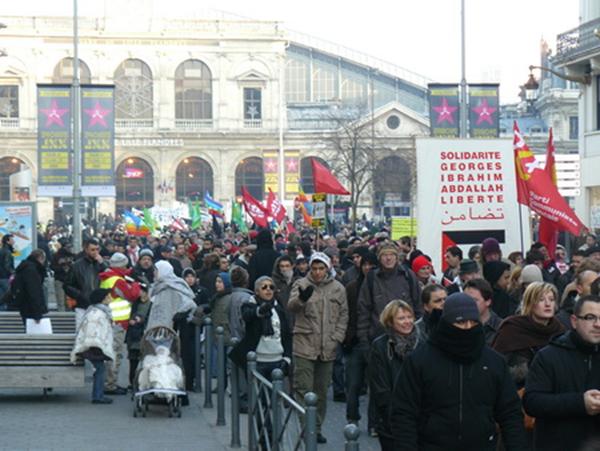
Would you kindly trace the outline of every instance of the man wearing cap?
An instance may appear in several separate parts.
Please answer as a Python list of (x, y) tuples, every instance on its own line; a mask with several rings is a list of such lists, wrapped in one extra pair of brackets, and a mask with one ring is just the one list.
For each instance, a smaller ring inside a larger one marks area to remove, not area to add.
[(519, 451), (528, 449), (520, 403), (515, 387), (503, 358), (486, 346), (484, 333), (475, 301), (465, 293), (455, 293), (446, 299), (440, 321), (431, 334), (430, 339), (405, 358), (402, 369), (394, 388), (390, 419), (395, 451), (463, 450), (476, 451), (491, 451), (496, 449), (496, 433), (498, 425), (502, 434), (504, 449), (508, 451)]
[(328, 256), (320, 252), (314, 252), (310, 258), (310, 270), (307, 276), (298, 280), (293, 284), (287, 308), (296, 316), (293, 331), (293, 353), (295, 360), (293, 379), (295, 398), (303, 405), (305, 393), (313, 391), (318, 396), (317, 413), (317, 442), (326, 444), (326, 439), (321, 433), (321, 427), (324, 422), (326, 411), (327, 390), (332, 378), (333, 365), (336, 355), (336, 348), (344, 341), (348, 320), (348, 308), (344, 286), (331, 276), (331, 263)]
[(167, 244), (160, 247), (159, 252), (159, 257), (156, 261), (164, 260), (170, 263), (173, 268), (174, 272), (177, 277), (181, 277), (182, 275), (183, 269), (182, 265), (180, 261), (173, 257), (173, 247)]
[(368, 273), (359, 293), (358, 306), (357, 336), (364, 348), (368, 348), (373, 339), (385, 332), (379, 321), (379, 317), (384, 308), (391, 300), (398, 299), (403, 300), (411, 305), (417, 318), (421, 317), (422, 308), (420, 304), (421, 289), (415, 274), (404, 266), (399, 264), (399, 250), (393, 243), (383, 243), (378, 250), (379, 267)]
[(126, 389), (117, 386), (117, 380), (122, 359), (125, 357), (125, 336), (131, 314), (131, 303), (139, 298), (141, 289), (140, 284), (136, 282), (130, 277), (132, 270), (127, 268), (129, 261), (126, 255), (116, 252), (111, 257), (109, 261), (109, 268), (99, 275), (100, 281), (100, 288), (110, 289), (112, 299), (109, 305), (112, 314), (113, 324), (113, 346), (115, 358), (107, 368), (107, 375), (105, 383), (105, 392), (109, 394), (113, 394), (117, 395), (126, 394)]
[(452, 284), (447, 287), (448, 294), (451, 294), (463, 291), (464, 284), (470, 280), (481, 277), (480, 272), (480, 268), (476, 261), (468, 259), (465, 259), (460, 262), (459, 267), (459, 272), (458, 276), (454, 279)]
[(140, 249), (138, 261), (133, 270), (132, 277), (136, 280), (149, 286), (154, 280), (154, 252), (150, 248), (145, 248), (141, 250)]

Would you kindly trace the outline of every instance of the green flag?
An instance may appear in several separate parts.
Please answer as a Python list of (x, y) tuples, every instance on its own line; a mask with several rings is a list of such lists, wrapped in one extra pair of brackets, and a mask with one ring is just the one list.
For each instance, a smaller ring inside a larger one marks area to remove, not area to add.
[(200, 228), (202, 221), (201, 213), (198, 204), (193, 204), (189, 201), (188, 205), (190, 213), (191, 222), (191, 226), (192, 230)]
[(232, 203), (232, 222), (236, 224), (240, 232), (247, 232), (248, 230), (244, 220), (243, 219), (242, 206), (238, 202), (234, 201)]
[(149, 209), (145, 207), (143, 210), (143, 220), (144, 224), (149, 229), (151, 233), (155, 230), (159, 228), (160, 228), (156, 220), (153, 218), (151, 213)]

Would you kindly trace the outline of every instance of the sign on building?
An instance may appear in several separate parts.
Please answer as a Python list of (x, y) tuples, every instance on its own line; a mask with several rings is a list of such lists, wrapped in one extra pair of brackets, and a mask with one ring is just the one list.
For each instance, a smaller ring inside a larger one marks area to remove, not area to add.
[[(418, 206), (418, 238), (419, 248), (432, 257), (436, 269), (441, 270), (445, 248), (457, 244), (466, 253), (472, 245), (480, 244), (486, 237), (495, 237), (500, 243), (505, 256), (512, 251), (521, 249), (519, 214), (517, 200), (512, 143), (509, 139), (483, 140), (449, 140), (424, 138), (416, 140), (418, 180), (417, 192)], [(529, 248), (529, 232), (523, 234), (525, 240), (524, 247)]]
[(428, 84), (429, 92), (430, 128), (432, 137), (441, 137), (446, 138), (455, 137), (459, 137), (460, 116), (459, 105), (459, 89), (458, 84), (436, 84)]
[(499, 84), (469, 84), (469, 129), (471, 138), (497, 138), (499, 135)]

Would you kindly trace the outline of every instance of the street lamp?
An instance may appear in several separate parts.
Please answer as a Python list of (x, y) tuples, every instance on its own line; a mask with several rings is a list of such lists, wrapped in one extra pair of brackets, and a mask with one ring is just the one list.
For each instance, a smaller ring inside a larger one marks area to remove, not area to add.
[[(525, 100), (529, 102), (533, 102), (537, 99), (539, 84), (534, 77), (533, 72), (530, 72), (529, 77), (527, 81), (523, 86), (525, 90)], [(529, 70), (531, 71), (531, 66)]]
[(543, 66), (539, 66), (531, 65), (529, 66), (530, 74), (530, 81), (533, 77), (532, 73), (533, 69), (539, 69), (542, 71), (550, 72), (552, 74), (564, 80), (580, 83), (584, 85), (591, 85), (591, 75), (588, 73), (581, 75), (570, 75), (558, 72), (556, 70)]

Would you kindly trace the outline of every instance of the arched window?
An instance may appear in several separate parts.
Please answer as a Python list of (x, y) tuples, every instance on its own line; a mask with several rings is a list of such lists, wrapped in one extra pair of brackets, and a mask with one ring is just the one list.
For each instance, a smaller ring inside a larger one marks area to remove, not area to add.
[(18, 158), (11, 157), (0, 158), (0, 201), (30, 200), (29, 186), (24, 186), (13, 179), (11, 185), (11, 177), (12, 175), (28, 169), (28, 166), (23, 161)]
[[(73, 66), (74, 58), (70, 57), (66, 57), (57, 63), (54, 69), (52, 82), (56, 84), (71, 84), (73, 79)], [(91, 84), (91, 75), (90, 70), (86, 63), (79, 59), (79, 73), (80, 83), (85, 84)]]
[(239, 196), (242, 194), (242, 186), (245, 186), (252, 196), (259, 200), (262, 200), (264, 196), (264, 179), (263, 162), (262, 158), (256, 157), (250, 157), (241, 161), (236, 168), (235, 179), (235, 185), (236, 195)]
[(411, 169), (409, 165), (403, 158), (396, 156), (389, 156), (382, 159), (377, 163), (376, 172), (374, 178), (374, 188), (375, 210), (378, 213), (386, 216), (401, 215), (411, 203)]
[(338, 98), (338, 67), (330, 62), (326, 62), (318, 59), (314, 59), (313, 64), (312, 81), (313, 79), (313, 101), (318, 102), (327, 102), (335, 100)]
[(151, 167), (144, 159), (133, 157), (129, 157), (118, 165), (116, 175), (117, 175), (116, 200), (117, 212), (120, 213), (124, 210), (129, 210), (133, 207), (140, 209), (146, 207), (151, 208), (154, 204), (154, 175)]
[(153, 119), (153, 80), (151, 71), (148, 65), (138, 59), (127, 59), (121, 63), (114, 73), (115, 93), (115, 114), (117, 119)]
[(178, 166), (176, 172), (176, 196), (178, 201), (183, 202), (190, 200), (194, 201), (203, 199), (206, 192), (213, 193), (213, 172), (208, 162), (201, 158), (197, 157), (187, 157)]
[(187, 60), (180, 64), (176, 70), (175, 75), (175, 115), (176, 119), (186, 119), (195, 120), (212, 119), (212, 77), (211, 72), (207, 65), (201, 61), (197, 60)]
[(314, 158), (320, 163), (329, 169), (329, 164), (319, 157), (306, 157), (301, 160), (300, 177), (301, 175), (301, 186), (303, 191), (308, 194), (314, 194), (314, 187), (312, 166), (311, 159)]
[(309, 77), (310, 65), (308, 61), (287, 57), (289, 58), (286, 65), (286, 77), (285, 81), (286, 85), (286, 98), (288, 103), (297, 103), (308, 102), (310, 99), (309, 93), (310, 87), (310, 81)]

